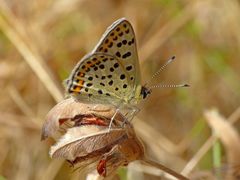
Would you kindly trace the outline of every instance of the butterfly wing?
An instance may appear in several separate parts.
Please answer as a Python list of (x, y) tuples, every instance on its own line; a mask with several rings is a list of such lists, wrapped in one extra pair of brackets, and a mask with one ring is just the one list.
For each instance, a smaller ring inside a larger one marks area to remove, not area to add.
[(95, 53), (87, 56), (82, 59), (77, 65), (67, 80), (66, 85), (68, 93), (80, 100), (90, 102), (88, 101), (92, 101), (96, 103), (100, 103), (105, 104), (110, 103), (114, 105), (118, 105), (124, 101), (126, 102), (132, 95), (133, 87), (131, 86), (133, 79), (129, 76), (125, 67), (116, 57), (107, 54), (101, 53)]
[(137, 51), (135, 34), (132, 26), (129, 21), (128, 22), (125, 18), (121, 18), (112, 24), (106, 31), (103, 35), (101, 39), (94, 49), (93, 52), (100, 52), (108, 54), (114, 56), (120, 61), (124, 68), (126, 70), (130, 77), (130, 78), (135, 79), (131, 82), (133, 87), (134, 85), (134, 91), (139, 85), (140, 87), (141, 79), (138, 56)]

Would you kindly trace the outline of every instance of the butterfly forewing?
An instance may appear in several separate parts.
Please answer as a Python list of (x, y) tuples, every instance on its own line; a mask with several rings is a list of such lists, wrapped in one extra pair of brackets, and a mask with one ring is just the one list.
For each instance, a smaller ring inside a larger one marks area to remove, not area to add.
[(126, 71), (133, 80), (133, 81), (130, 82), (132, 83), (134, 87), (140, 85), (141, 77), (140, 73), (138, 57), (136, 45), (136, 40), (135, 36), (134, 31), (130, 23), (124, 18), (122, 18), (113, 23), (106, 31), (97, 45), (94, 49), (93, 52), (102, 52), (116, 57), (121, 63)]
[(67, 81), (67, 88), (69, 93), (81, 100), (92, 101), (105, 104), (106, 103), (111, 103), (117, 105), (121, 103), (125, 99), (132, 96), (132, 91), (134, 87), (131, 86), (133, 79), (129, 76), (120, 60), (113, 56), (107, 54), (101, 53), (95, 53), (87, 56), (83, 58), (75, 68)]
[(136, 38), (132, 26), (126, 19), (122, 18), (113, 23), (106, 31), (97, 45), (92, 52), (81, 60), (74, 69), (67, 81), (67, 90), (70, 95), (72, 95), (78, 99), (89, 101), (96, 103), (108, 103), (116, 105), (125, 104), (136, 104), (142, 98), (141, 93), (141, 87), (140, 83), (141, 79), (136, 44)]

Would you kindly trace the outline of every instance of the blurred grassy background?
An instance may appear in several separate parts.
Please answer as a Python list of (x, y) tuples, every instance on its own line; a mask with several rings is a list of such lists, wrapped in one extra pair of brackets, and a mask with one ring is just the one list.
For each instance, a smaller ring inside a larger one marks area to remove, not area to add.
[[(177, 60), (166, 69), (153, 83), (175, 84), (185, 82), (192, 86), (187, 89), (155, 89), (151, 96), (140, 105), (141, 111), (133, 122), (136, 129), (146, 146), (146, 154), (165, 165), (181, 173), (188, 163), (187, 173), (199, 174), (203, 171), (212, 172), (214, 168), (212, 150), (204, 152), (194, 166), (190, 164), (212, 133), (204, 119), (203, 112), (213, 107), (217, 108), (224, 116), (228, 117), (238, 110), (240, 99), (240, 58), (240, 2), (236, 0), (183, 0), (179, 1), (169, 0), (104, 0), (100, 1), (80, 0), (44, 0), (40, 1), (22, 0), (0, 0), (0, 120), (0, 179), (79, 179), (79, 173), (72, 173), (68, 165), (59, 161), (51, 160), (48, 156), (49, 143), (40, 142), (41, 126), (47, 113), (56, 103), (62, 99), (64, 90), (61, 83), (69, 74), (77, 62), (87, 53), (91, 51), (107, 27), (119, 18), (126, 17), (132, 24), (135, 30), (141, 67), (143, 83), (148, 80), (171, 55), (176, 55)], [(223, 152), (218, 158), (223, 159), (220, 165), (225, 164)], [(144, 175), (149, 179), (158, 179), (153, 175)], [(221, 143), (214, 148), (222, 149)], [(239, 122), (233, 126), (239, 129)], [(238, 115), (234, 118), (239, 119)]]

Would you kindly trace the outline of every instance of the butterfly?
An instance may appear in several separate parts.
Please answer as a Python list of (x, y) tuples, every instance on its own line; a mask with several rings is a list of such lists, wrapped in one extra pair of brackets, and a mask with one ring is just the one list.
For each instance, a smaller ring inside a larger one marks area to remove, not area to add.
[[(153, 86), (150, 88), (141, 85), (141, 77), (135, 35), (133, 28), (130, 22), (124, 18), (121, 18), (113, 23), (106, 31), (92, 52), (83, 57), (75, 67), (66, 82), (66, 90), (68, 94), (81, 101), (84, 102), (100, 104), (110, 104), (116, 106), (118, 111), (122, 107), (135, 111), (139, 110), (134, 106), (151, 94), (151, 89), (157, 87), (176, 87), (189, 86), (187, 85), (171, 85), (167, 86), (163, 85)], [(157, 75), (168, 64), (175, 58), (173, 57), (156, 72), (153, 77)]]
[(82, 58), (80, 62), (76, 66), (69, 77), (66, 81), (66, 85), (67, 93), (80, 100), (90, 102), (105, 104), (111, 104), (117, 106), (122, 105), (136, 105), (141, 100), (146, 98), (152, 91), (141, 85), (141, 76), (137, 51), (135, 34), (131, 23), (124, 18), (121, 18), (112, 24), (106, 31), (99, 42), (91, 53)]

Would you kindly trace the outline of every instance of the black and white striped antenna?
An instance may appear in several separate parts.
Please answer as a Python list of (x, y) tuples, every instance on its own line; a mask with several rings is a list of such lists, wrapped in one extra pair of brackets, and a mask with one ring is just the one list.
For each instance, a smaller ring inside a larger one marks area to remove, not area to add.
[[(149, 89), (160, 88), (175, 88), (184, 87), (188, 87), (191, 85), (185, 84), (176, 84), (178, 85), (172, 84), (158, 84), (160, 85), (156, 85), (148, 87)], [(149, 81), (145, 84), (146, 87), (148, 83), (149, 84), (152, 80), (153, 79), (161, 73), (169, 64), (175, 60), (175, 56), (172, 56), (166, 63), (161, 66), (159, 70), (155, 73), (153, 75)]]

